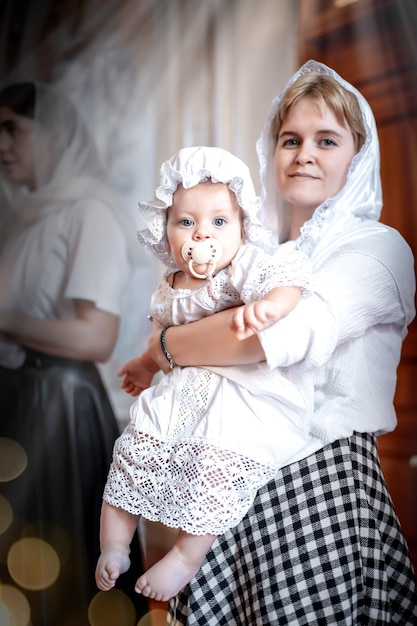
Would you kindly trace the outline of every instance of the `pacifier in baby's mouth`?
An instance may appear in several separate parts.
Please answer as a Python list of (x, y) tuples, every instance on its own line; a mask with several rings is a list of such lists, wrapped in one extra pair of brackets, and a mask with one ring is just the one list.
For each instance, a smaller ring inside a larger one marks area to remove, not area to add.
[[(222, 247), (219, 241), (212, 238), (208, 238), (201, 241), (187, 241), (182, 248), (181, 253), (184, 260), (189, 262), (189, 268), (190, 272), (194, 277), (203, 279), (212, 276), (216, 268), (216, 262), (222, 257)], [(209, 269), (206, 273), (202, 274), (197, 273), (194, 269), (193, 265), (204, 265), (202, 264), (210, 265)]]

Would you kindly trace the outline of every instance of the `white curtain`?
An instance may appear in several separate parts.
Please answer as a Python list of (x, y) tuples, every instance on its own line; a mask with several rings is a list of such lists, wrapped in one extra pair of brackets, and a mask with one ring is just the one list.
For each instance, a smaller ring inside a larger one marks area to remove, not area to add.
[[(27, 53), (3, 78), (2, 83), (18, 79), (43, 80), (55, 83), (72, 98), (90, 125), (109, 173), (111, 183), (121, 198), (122, 209), (130, 212), (139, 228), (136, 212), (137, 200), (151, 198), (158, 180), (159, 165), (183, 145), (215, 145), (230, 150), (245, 161), (251, 169), (256, 187), (259, 191), (258, 164), (255, 146), (272, 98), (284, 85), (296, 66), (297, 44), (297, 2), (293, 0), (86, 0), (77, 11), (62, 15), (46, 38), (42, 36), (41, 20), (46, 18), (45, 2), (41, 12), (36, 2), (32, 3), (28, 30), (22, 44)], [(150, 294), (163, 270), (152, 258), (144, 254), (142, 264), (132, 276), (120, 340), (114, 355), (104, 372), (119, 418), (125, 420), (130, 400), (118, 391), (119, 383), (115, 375), (120, 364), (138, 354), (145, 346), (149, 323), (146, 318)]]

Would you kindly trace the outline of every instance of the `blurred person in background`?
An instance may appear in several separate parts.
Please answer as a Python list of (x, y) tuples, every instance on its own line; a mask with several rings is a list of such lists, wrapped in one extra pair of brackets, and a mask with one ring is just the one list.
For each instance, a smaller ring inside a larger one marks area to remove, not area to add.
[[(118, 337), (124, 288), (136, 254), (127, 237), (126, 215), (106, 183), (95, 146), (80, 115), (69, 99), (53, 87), (35, 83), (18, 83), (4, 87), (0, 92), (0, 437), (17, 442), (27, 454), (27, 467), (16, 479), (1, 483), (0, 492), (10, 502), (14, 517), (13, 524), (0, 538), (1, 581), (10, 580), (6, 560), (11, 543), (26, 534), (47, 540), (58, 553), (60, 568), (57, 581), (45, 590), (25, 592), (30, 602), (33, 626), (88, 625), (88, 605), (97, 591), (94, 580), (95, 563), (99, 555), (98, 533), (102, 493), (111, 459), (112, 448), (119, 431), (113, 410), (95, 363), (109, 360)], [(145, 601), (130, 593), (138, 616), (146, 611)], [(134, 589), (127, 572), (120, 580), (120, 589)], [(134, 572), (141, 567), (139, 550), (137, 545), (133, 552), (137, 560)]]

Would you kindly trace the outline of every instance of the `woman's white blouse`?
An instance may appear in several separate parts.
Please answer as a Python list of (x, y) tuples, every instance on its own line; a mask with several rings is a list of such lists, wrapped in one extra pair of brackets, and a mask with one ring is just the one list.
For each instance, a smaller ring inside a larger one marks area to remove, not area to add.
[[(89, 199), (61, 209), (51, 211), (41, 219), (20, 230), (18, 235), (6, 245), (0, 260), (0, 307), (44, 319), (73, 319), (75, 315), (74, 299), (91, 300), (98, 309), (117, 315), (121, 313), (124, 290), (129, 270), (125, 239), (120, 227), (110, 209), (98, 200)], [(24, 360), (24, 351), (15, 344), (1, 340), (0, 345), (0, 363), (7, 367), (18, 367)]]
[(312, 433), (325, 443), (350, 435), (355, 431), (380, 434), (394, 430), (397, 423), (393, 402), (396, 384), (396, 371), (400, 358), (402, 342), (407, 332), (407, 327), (415, 313), (413, 296), (415, 285), (412, 252), (398, 232), (382, 224), (368, 223), (335, 241), (330, 245), (331, 249), (311, 257), (313, 265), (312, 296), (303, 300), (289, 316), (258, 335), (265, 353), (268, 366), (285, 368), (290, 365), (291, 378), (295, 381), (304, 370), (312, 371), (315, 391)]

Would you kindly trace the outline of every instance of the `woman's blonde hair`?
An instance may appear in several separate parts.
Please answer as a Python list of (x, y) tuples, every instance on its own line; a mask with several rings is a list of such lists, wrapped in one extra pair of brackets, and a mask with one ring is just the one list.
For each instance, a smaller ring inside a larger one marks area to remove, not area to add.
[(366, 132), (358, 100), (355, 95), (330, 76), (315, 72), (301, 75), (287, 90), (282, 97), (271, 130), (276, 145), (281, 126), (291, 107), (305, 97), (313, 98), (322, 109), (327, 105), (332, 109), (339, 124), (349, 127), (353, 135), (357, 153), (365, 142)]

